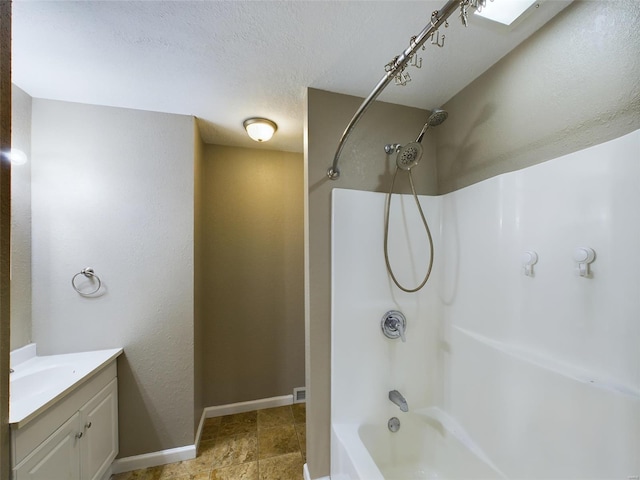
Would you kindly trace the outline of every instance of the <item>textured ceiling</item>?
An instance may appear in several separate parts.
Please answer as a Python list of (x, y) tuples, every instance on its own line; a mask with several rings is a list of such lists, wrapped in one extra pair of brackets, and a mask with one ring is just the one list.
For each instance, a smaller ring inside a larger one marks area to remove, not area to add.
[[(280, 126), (273, 140), (262, 147), (302, 152), (305, 87), (366, 97), (384, 75), (384, 65), (407, 47), (411, 36), (419, 33), (428, 22), (431, 12), (441, 7), (446, 1), (54, 1), (17, 1), (13, 5), (13, 82), (33, 97), (191, 115), (198, 117), (205, 142), (235, 146), (258, 147), (245, 134), (241, 122), (251, 116), (266, 116)], [(443, 104), (566, 6), (571, 0), (546, 0), (514, 29), (503, 28), (480, 17), (470, 17), (469, 28), (464, 28), (458, 18), (451, 16), (443, 49), (430, 45), (422, 52), (423, 67), (409, 69), (412, 80), (405, 88), (389, 84), (379, 100), (429, 109)]]

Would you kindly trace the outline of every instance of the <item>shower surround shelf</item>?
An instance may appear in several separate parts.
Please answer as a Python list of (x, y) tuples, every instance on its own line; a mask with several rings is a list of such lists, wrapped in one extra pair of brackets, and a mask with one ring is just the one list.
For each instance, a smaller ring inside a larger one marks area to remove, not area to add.
[(638, 389), (613, 379), (600, 377), (590, 374), (588, 371), (567, 363), (559, 361), (539, 352), (533, 351), (522, 346), (511, 344), (496, 340), (458, 326), (452, 326), (455, 330), (479, 342), (504, 354), (522, 361), (530, 365), (536, 366), (579, 382), (590, 386), (630, 397), (640, 401), (640, 389)]

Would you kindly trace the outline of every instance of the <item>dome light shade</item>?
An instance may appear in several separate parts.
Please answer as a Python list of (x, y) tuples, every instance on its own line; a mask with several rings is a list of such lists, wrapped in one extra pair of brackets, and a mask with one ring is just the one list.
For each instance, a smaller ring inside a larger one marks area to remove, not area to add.
[(273, 121), (263, 118), (254, 117), (246, 120), (243, 123), (249, 137), (258, 142), (264, 142), (270, 140), (277, 129), (277, 125)]

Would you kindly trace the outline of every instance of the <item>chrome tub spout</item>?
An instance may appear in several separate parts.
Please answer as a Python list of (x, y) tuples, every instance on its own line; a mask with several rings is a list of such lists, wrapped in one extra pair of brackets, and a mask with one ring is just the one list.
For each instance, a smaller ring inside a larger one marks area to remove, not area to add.
[(408, 412), (408, 405), (406, 400), (399, 391), (395, 390), (393, 390), (389, 392), (389, 400), (395, 404), (399, 407), (401, 411), (406, 412)]

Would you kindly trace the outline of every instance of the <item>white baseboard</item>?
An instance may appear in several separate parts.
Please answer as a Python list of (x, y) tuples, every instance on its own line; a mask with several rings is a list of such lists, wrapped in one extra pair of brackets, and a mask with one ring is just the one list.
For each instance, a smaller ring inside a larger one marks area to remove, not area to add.
[(113, 474), (113, 465), (109, 466), (101, 478), (101, 480), (110, 480), (110, 479)]
[[(307, 463), (305, 463), (303, 467), (303, 472), (304, 480), (312, 480), (309, 472)], [(330, 480), (330, 476), (326, 476), (314, 480)]]
[(204, 422), (207, 417), (206, 416), (206, 409), (203, 409), (203, 410), (196, 433), (195, 439), (195, 443), (196, 453), (199, 449), (200, 440), (202, 433), (202, 431), (204, 426)]
[(195, 458), (199, 444), (205, 419), (232, 414), (293, 404), (293, 395), (286, 395), (282, 396), (211, 407), (206, 407), (203, 411), (196, 434), (194, 445), (192, 445), (140, 455), (116, 459), (112, 465), (112, 473), (115, 474), (172, 463)]
[(293, 395), (284, 395), (286, 396), (272, 397), (270, 398), (224, 405), (204, 408), (201, 417), (196, 434), (195, 441), (196, 452), (199, 447), (200, 440), (205, 419), (232, 414), (240, 413), (267, 408), (271, 408), (280, 406), (293, 405)]
[(112, 463), (112, 473), (115, 474), (177, 462), (196, 458), (196, 445), (188, 445), (181, 447), (139, 455), (117, 459)]
[(292, 405), (293, 403), (293, 395), (285, 395), (283, 396), (273, 397), (269, 398), (224, 405), (205, 408), (203, 414), (206, 418), (211, 418), (226, 415), (246, 412), (256, 410), (281, 406)]

